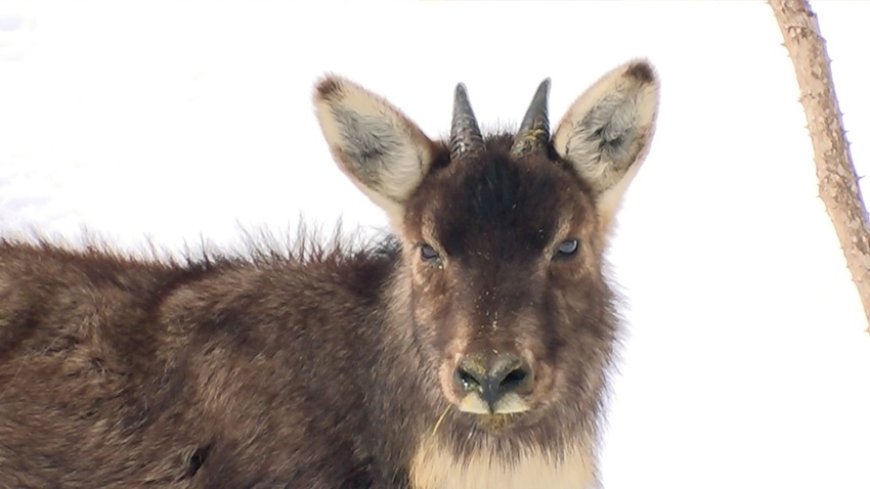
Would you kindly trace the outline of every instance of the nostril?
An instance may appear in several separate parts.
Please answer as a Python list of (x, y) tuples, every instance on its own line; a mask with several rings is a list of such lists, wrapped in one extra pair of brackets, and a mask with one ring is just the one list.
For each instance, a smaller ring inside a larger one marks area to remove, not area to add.
[(509, 393), (514, 393), (520, 395), (526, 394), (533, 382), (533, 371), (528, 363), (514, 355), (506, 354), (489, 356), (480, 354), (471, 354), (461, 360), (454, 370), (454, 380), (456, 389), (463, 393), (478, 393), (485, 402), (493, 405), (503, 396)]
[(528, 371), (523, 368), (516, 368), (508, 373), (502, 380), (499, 385), (499, 390), (502, 392), (510, 392), (520, 388), (528, 377)]
[(455, 374), (456, 380), (461, 389), (466, 392), (477, 391), (482, 391), (485, 383), (485, 374), (476, 372), (473, 365), (461, 364), (456, 370)]
[(468, 372), (461, 369), (457, 371), (457, 377), (460, 383), (465, 390), (471, 390), (471, 388), (476, 387), (480, 385), (478, 381)]
[(510, 355), (504, 355), (495, 360), (490, 373), (490, 377), (494, 388), (500, 396), (509, 393), (514, 392), (518, 393), (528, 388), (531, 384), (533, 380), (532, 370), (529, 364), (516, 356)]

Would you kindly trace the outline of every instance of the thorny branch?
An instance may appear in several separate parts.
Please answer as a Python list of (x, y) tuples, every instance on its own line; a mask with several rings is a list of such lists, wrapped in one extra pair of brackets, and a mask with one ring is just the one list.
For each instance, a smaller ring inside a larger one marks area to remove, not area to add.
[(846, 260), (847, 265), (863, 305), (868, 324), (870, 324), (870, 232), (867, 215), (845, 134), (831, 73), (825, 41), (821, 36), (817, 18), (807, 0), (768, 0), (783, 35), (785, 45), (793, 62), (801, 95), (800, 100), (804, 108), (814, 151), (820, 196), (832, 221)]

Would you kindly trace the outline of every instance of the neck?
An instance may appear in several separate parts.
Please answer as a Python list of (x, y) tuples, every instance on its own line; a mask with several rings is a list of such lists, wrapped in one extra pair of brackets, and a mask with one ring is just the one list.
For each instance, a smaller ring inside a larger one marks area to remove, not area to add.
[(594, 456), (587, 440), (580, 439), (574, 440), (557, 453), (553, 453), (531, 448), (514, 457), (509, 457), (499, 453), (489, 445), (483, 445), (468, 456), (457, 456), (453, 448), (433, 436), (423, 440), (419, 445), (411, 463), (410, 480), (412, 489), (524, 489), (532, 487), (544, 487), (552, 489), (582, 489), (596, 487), (597, 475)]

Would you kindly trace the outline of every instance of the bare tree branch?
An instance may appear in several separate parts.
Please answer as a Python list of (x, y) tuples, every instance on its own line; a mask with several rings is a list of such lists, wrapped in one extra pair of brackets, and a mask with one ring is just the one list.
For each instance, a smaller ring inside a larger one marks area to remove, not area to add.
[(816, 16), (806, 0), (769, 0), (785, 41), (785, 45), (793, 62), (814, 150), (820, 196), (825, 205), (839, 239), (847, 263), (870, 325), (870, 237), (867, 215), (845, 134), (831, 73), (825, 41), (821, 36)]

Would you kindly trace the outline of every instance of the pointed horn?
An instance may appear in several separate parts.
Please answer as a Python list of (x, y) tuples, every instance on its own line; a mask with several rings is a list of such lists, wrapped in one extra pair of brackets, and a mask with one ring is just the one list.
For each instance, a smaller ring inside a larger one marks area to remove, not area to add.
[(451, 159), (456, 159), (463, 154), (476, 151), (483, 149), (483, 139), (475, 117), (469, 102), (468, 95), (464, 84), (460, 83), (455, 90), (453, 117), (449, 144)]
[(511, 149), (511, 153), (515, 158), (532, 152), (543, 151), (549, 143), (550, 133), (548, 115), (548, 97), (550, 85), (550, 78), (546, 78), (540, 84), (524, 117)]

